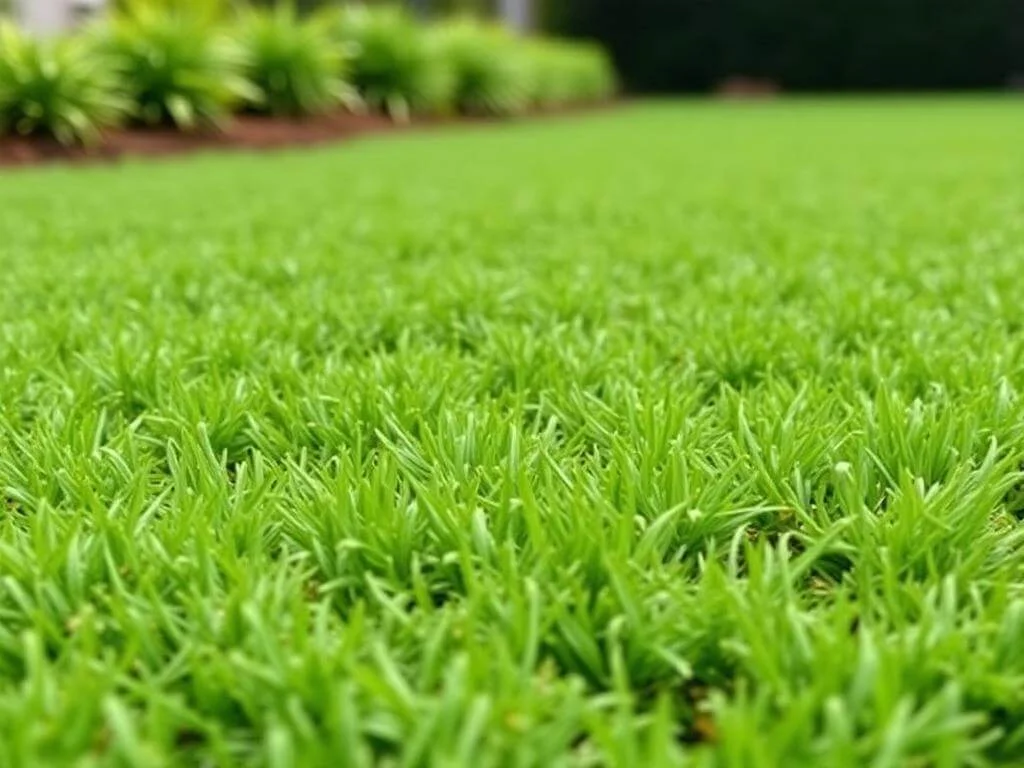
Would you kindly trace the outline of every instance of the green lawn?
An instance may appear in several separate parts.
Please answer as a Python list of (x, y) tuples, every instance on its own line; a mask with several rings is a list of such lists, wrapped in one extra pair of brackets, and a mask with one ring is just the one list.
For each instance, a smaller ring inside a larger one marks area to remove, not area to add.
[(643, 105), (585, 117), (407, 135), (318, 150), (2, 172), (0, 237), (0, 766), (21, 766), (638, 766), (944, 766), (1022, 764), (1024, 747), (1024, 101), (974, 99)]

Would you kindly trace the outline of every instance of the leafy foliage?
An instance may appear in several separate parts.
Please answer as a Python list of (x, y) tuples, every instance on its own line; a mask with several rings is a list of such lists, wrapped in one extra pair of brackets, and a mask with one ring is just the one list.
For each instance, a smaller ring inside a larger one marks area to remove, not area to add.
[(124, 111), (132, 120), (149, 125), (173, 125), (186, 130), (223, 124), (233, 110), (242, 109), (295, 116), (327, 111), (340, 103), (352, 109), (365, 103), (403, 121), (418, 113), (458, 112), (469, 115), (513, 116), (532, 106), (557, 106), (601, 99), (613, 94), (616, 79), (607, 57), (597, 46), (546, 40), (523, 41), (493, 27), (462, 18), (428, 26), (418, 24), (408, 12), (395, 5), (349, 5), (302, 17), (293, 2), (276, 3), (273, 9), (238, 9), (237, 3), (216, 0), (118, 0), (112, 21), (69, 43), (37, 44), (9, 32), (8, 51), (0, 50), (0, 65), (7, 71), (10, 99), (21, 99), (28, 112), (21, 114), (17, 105), (9, 107), (8, 125), (21, 131), (59, 133), (63, 141), (95, 139), (99, 128)]
[(246, 0), (111, 0), (111, 10), (118, 14), (133, 15), (156, 13), (184, 13), (196, 19), (212, 22), (228, 17), (232, 12), (246, 5)]
[(434, 31), (440, 52), (446, 63), (453, 81), (451, 98), (456, 109), (465, 114), (513, 115), (524, 111), (528, 107), (530, 92), (530, 69), (519, 44), (498, 28), (486, 27), (469, 20), (456, 20), (442, 25)]
[(173, 124), (183, 130), (218, 124), (229, 115), (231, 107), (243, 99), (255, 96), (255, 90), (241, 75), (242, 61), (236, 46), (203, 15), (186, 9), (170, 9), (142, 4), (128, 12), (117, 16), (104, 33), (104, 44), (119, 66), (127, 95), (132, 105), (132, 116), (146, 124)]
[(367, 6), (359, 4), (344, 7), (335, 17), (335, 30), (338, 41), (352, 50), (350, 78), (368, 104), (382, 108), (396, 119), (405, 120), (415, 111), (434, 112), (443, 109), (451, 100), (452, 79), (451, 73), (432, 38), (399, 6)]
[(528, 44), (528, 59), (532, 77), (532, 94), (534, 102), (543, 107), (561, 106), (569, 104), (607, 99), (614, 94), (616, 87), (614, 70), (605, 53), (596, 45), (537, 39)]
[(244, 60), (244, 73), (248, 80), (259, 92), (250, 96), (248, 102), (251, 108), (279, 115), (301, 115), (323, 112), (341, 103), (357, 104), (356, 95), (342, 77), (348, 58), (343, 47), (336, 44), (323, 17), (299, 19), (292, 5), (281, 5), (271, 10), (246, 12), (232, 29)]
[(38, 41), (21, 32), (11, 23), (0, 20), (0, 134), (7, 133), (48, 135), (65, 144), (95, 142), (103, 129), (118, 122), (126, 107), (117, 92), (117, 80), (110, 61), (80, 40), (49, 42)]

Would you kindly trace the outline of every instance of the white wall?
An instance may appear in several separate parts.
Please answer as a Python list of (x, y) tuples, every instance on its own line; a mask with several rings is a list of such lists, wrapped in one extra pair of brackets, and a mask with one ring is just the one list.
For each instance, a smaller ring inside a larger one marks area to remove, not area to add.
[(500, 12), (507, 25), (514, 30), (521, 32), (525, 32), (532, 28), (533, 22), (532, 4), (531, 0), (500, 0)]
[(16, 0), (18, 21), (29, 31), (40, 34), (52, 34), (66, 28), (70, 23), (69, 9), (67, 5), (67, 0)]
[(107, 0), (15, 0), (18, 20), (26, 29), (36, 34), (45, 35), (57, 34), (72, 28), (91, 14), (101, 11)]

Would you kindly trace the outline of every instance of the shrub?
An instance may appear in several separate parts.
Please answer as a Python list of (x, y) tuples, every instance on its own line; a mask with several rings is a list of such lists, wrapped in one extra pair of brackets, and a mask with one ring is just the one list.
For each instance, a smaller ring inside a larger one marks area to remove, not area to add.
[(90, 143), (97, 139), (102, 129), (115, 123), (123, 116), (125, 104), (116, 92), (116, 76), (107, 59), (78, 39), (45, 42), (36, 40), (21, 32), (9, 22), (0, 22), (0, 133), (52, 136), (63, 144)]
[(254, 10), (245, 14), (235, 27), (235, 37), (244, 60), (244, 74), (258, 90), (247, 98), (249, 108), (277, 115), (302, 115), (322, 112), (341, 102), (356, 104), (355, 93), (340, 76), (346, 62), (343, 47), (336, 44), (323, 17), (299, 19), (292, 5), (280, 5), (272, 10)]
[(107, 48), (118, 63), (134, 118), (146, 124), (173, 124), (182, 129), (218, 124), (228, 113), (233, 104), (254, 94), (255, 90), (241, 74), (241, 58), (234, 43), (220, 34), (209, 18), (202, 14), (143, 4), (131, 11), (117, 15), (108, 31)]
[(441, 54), (444, 58), (452, 79), (451, 99), (457, 110), (464, 114), (481, 114), (508, 115), (523, 112), (528, 105), (530, 90), (530, 73), (527, 62), (518, 43), (498, 28), (486, 27), (466, 20), (446, 23), (435, 32)]
[(615, 94), (617, 86), (614, 67), (606, 52), (600, 45), (587, 43), (564, 43), (560, 44), (567, 49), (567, 71), (566, 76), (572, 83), (571, 88), (574, 98), (581, 101), (595, 101), (609, 98)]
[(529, 55), (532, 77), (532, 100), (540, 107), (554, 107), (609, 98), (614, 92), (616, 87), (614, 70), (608, 58), (599, 46), (588, 44), (549, 40), (535, 40), (529, 44)]
[(357, 5), (343, 8), (335, 17), (336, 38), (353, 50), (350, 71), (351, 80), (367, 103), (383, 110), (396, 119), (406, 120), (413, 111), (430, 112), (444, 109), (451, 101), (451, 76), (436, 43), (399, 7), (370, 7)]

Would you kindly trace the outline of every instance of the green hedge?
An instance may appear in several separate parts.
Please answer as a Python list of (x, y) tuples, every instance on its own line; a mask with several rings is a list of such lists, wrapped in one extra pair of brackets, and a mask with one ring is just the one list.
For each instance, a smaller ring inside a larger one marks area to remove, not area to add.
[(1024, 73), (1024, 2), (1017, 0), (744, 0), (544, 0), (547, 25), (560, 33), (598, 38), (609, 47), (628, 87), (643, 91), (699, 90), (714, 87), (720, 80), (737, 75), (770, 79), (791, 90), (940, 89), (1003, 87), (1012, 76)]
[(7, 23), (0, 36), (0, 134), (50, 135), (65, 143), (95, 142), (105, 128), (122, 123), (169, 125), (184, 130), (223, 125), (233, 114), (242, 111), (301, 116), (342, 108), (379, 110), (403, 121), (422, 113), (511, 116), (530, 110), (597, 101), (613, 95), (617, 80), (607, 55), (597, 46), (560, 40), (516, 38), (492, 26), (466, 18), (422, 25), (399, 6), (349, 6), (301, 16), (289, 6), (234, 11), (222, 0), (121, 0), (112, 18), (72, 38), (55, 42), (35, 40)]

